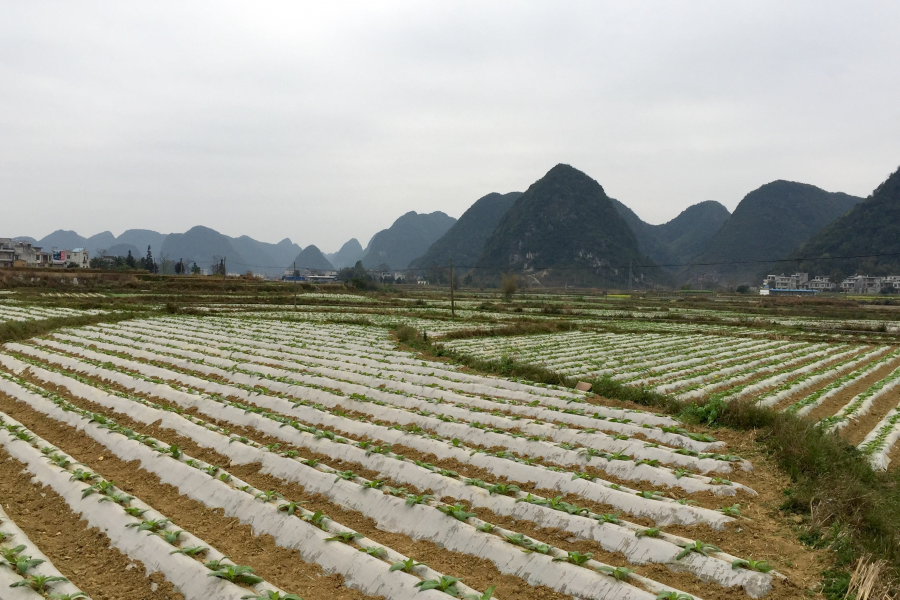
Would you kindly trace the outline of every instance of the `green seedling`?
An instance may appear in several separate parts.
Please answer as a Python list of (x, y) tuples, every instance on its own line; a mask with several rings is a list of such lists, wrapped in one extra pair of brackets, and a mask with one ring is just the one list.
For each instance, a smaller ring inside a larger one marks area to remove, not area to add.
[(70, 481), (77, 481), (88, 482), (96, 479), (100, 475), (85, 470), (81, 468), (75, 470), (70, 478)]
[(594, 481), (596, 478), (596, 476), (583, 472), (577, 472), (572, 475), (572, 480), (576, 480), (581, 479), (589, 481)]
[(468, 478), (464, 480), (464, 484), (468, 486), (474, 486), (483, 488), (487, 488), (489, 486), (483, 480), (477, 479)]
[(31, 576), (11, 584), (10, 587), (29, 587), (34, 591), (42, 594), (46, 592), (48, 587), (51, 583), (62, 582), (68, 582), (67, 578), (59, 576), (50, 576), (38, 575), (36, 576)]
[(657, 594), (656, 600), (694, 600), (693, 596), (684, 593), (680, 593), (675, 591), (664, 591)]
[(408, 494), (408, 490), (404, 487), (396, 488), (388, 486), (383, 487), (383, 491), (387, 494), (399, 497), (401, 496), (405, 496)]
[(495, 484), (486, 488), (488, 492), (492, 495), (496, 493), (503, 495), (511, 493), (519, 492), (521, 490), (518, 486), (511, 484)]
[(82, 498), (85, 498), (93, 493), (98, 493), (102, 495), (105, 495), (109, 493), (114, 489), (115, 483), (112, 481), (100, 481), (83, 490), (82, 494)]
[(593, 515), (593, 519), (594, 518), (601, 522), (606, 523), (616, 524), (620, 523), (619, 515), (622, 513), (615, 513), (610, 514), (606, 513), (600, 513)]
[(493, 525), (485, 522), (477, 526), (476, 528), (478, 531), (490, 533), (494, 528)]
[(217, 571), (224, 566), (223, 562), (231, 557), (226, 555), (219, 559), (207, 561), (204, 564), (205, 567), (210, 570)]
[(443, 506), (437, 507), (440, 511), (460, 521), (464, 522), (469, 518), (477, 516), (476, 513), (467, 512), (467, 507), (461, 504), (457, 504), (453, 506)]
[(458, 472), (452, 470), (446, 469), (439, 469), (434, 472), (442, 476), (454, 478), (458, 479), (460, 476)]
[(390, 568), (389, 571), (394, 571), (401, 570), (408, 573), (411, 573), (412, 569), (416, 567), (421, 565), (425, 565), (425, 563), (415, 562), (413, 558), (408, 558), (407, 560), (395, 562)]
[(491, 600), (494, 591), (496, 586), (491, 586), (486, 589), (484, 593), (480, 595), (476, 594), (467, 594), (461, 597), (467, 600)]
[(552, 548), (548, 544), (542, 543), (531, 543), (527, 548), (526, 552), (536, 552), (545, 555), (549, 553)]
[(691, 499), (683, 498), (682, 499), (678, 499), (673, 502), (683, 505), (694, 505), (698, 504), (697, 501)]
[(214, 477), (219, 470), (218, 466), (212, 465), (208, 465), (207, 467), (200, 469), (209, 475)]
[(380, 480), (372, 480), (363, 484), (363, 488), (374, 489), (381, 489), (384, 485), (384, 481)]
[(335, 482), (341, 480), (345, 480), (350, 481), (356, 478), (357, 476), (353, 471), (349, 470), (346, 471), (334, 473), (338, 476), (335, 478)]
[(774, 569), (765, 561), (757, 561), (750, 559), (738, 559), (732, 562), (732, 569), (743, 568), (764, 573), (768, 573)]
[(171, 554), (182, 554), (193, 557), (205, 553), (210, 549), (208, 547), (200, 546), (192, 546), (175, 550), (169, 553)]
[(318, 465), (320, 461), (317, 459), (309, 459), (301, 461), (301, 463), (312, 468), (314, 468)]
[(673, 473), (677, 479), (684, 477), (692, 477), (691, 471), (687, 469), (680, 469), (676, 468), (678, 469), (674, 469)]
[(721, 549), (713, 545), (704, 543), (698, 540), (693, 543), (686, 545), (682, 551), (676, 556), (676, 560), (679, 560), (687, 556), (692, 553), (697, 553), (707, 557), (709, 556), (709, 552), (721, 552)]
[(19, 555), (21, 556), (16, 556), (14, 561), (10, 561), (10, 566), (21, 575), (25, 576), (27, 571), (36, 566), (46, 562), (42, 559), (33, 559), (29, 556), (25, 555)]
[(310, 523), (320, 528), (321, 529), (325, 530), (325, 526), (324, 522), (327, 518), (329, 520), (331, 519), (320, 510), (316, 510), (314, 514), (310, 515), (305, 515), (301, 516), (301, 519)]
[(51, 600), (70, 600), (89, 599), (86, 593), (79, 591), (69, 594), (50, 594), (48, 598)]
[(299, 456), (299, 452), (295, 450), (289, 450), (282, 453), (280, 454), (284, 457), (291, 458), (295, 458)]
[(181, 450), (178, 446), (173, 444), (167, 448), (160, 451), (161, 453), (171, 455), (173, 458), (178, 459), (182, 456), (183, 452)]
[(155, 533), (165, 528), (170, 523), (170, 519), (157, 519), (155, 520), (145, 520), (139, 523), (130, 523), (124, 526), (127, 528), (136, 528), (138, 532), (143, 531), (147, 531), (151, 533)]
[(270, 502), (277, 499), (284, 499), (283, 495), (274, 490), (268, 490), (270, 491), (260, 492), (255, 495), (255, 498), (260, 500), (264, 502)]
[(100, 500), (100, 502), (112, 502), (123, 506), (127, 506), (134, 497), (124, 494), (118, 494), (114, 493), (103, 497)]
[(662, 493), (658, 491), (649, 491), (645, 490), (637, 493), (636, 495), (645, 499), (661, 501), (664, 497)]
[(131, 516), (137, 518), (141, 518), (149, 509), (141, 509), (137, 507), (124, 507), (124, 511)]
[(409, 494), (406, 498), (406, 502), (405, 502), (407, 506), (412, 506), (420, 504), (425, 504), (429, 501), (433, 499), (433, 495), (428, 494), (424, 494), (420, 495)]
[(613, 567), (602, 565), (596, 568), (596, 570), (604, 574), (609, 575), (620, 581), (628, 580), (633, 570), (622, 567)]
[(607, 487), (614, 490), (621, 490), (621, 486), (619, 484), (611, 483), (612, 484), (608, 484)]
[(300, 506), (302, 504), (308, 503), (305, 501), (295, 502), (291, 501), (284, 504), (279, 505), (277, 509), (278, 511), (285, 512), (289, 515), (293, 515)]
[(252, 567), (244, 565), (227, 565), (208, 574), (208, 577), (214, 577), (226, 580), (235, 583), (242, 583), (248, 585), (254, 585), (263, 581), (263, 578), (255, 575)]
[(325, 539), (324, 541), (338, 541), (346, 543), (349, 543), (356, 539), (363, 537), (362, 534), (355, 532), (340, 532), (331, 537)]
[(359, 549), (371, 556), (381, 559), (387, 558), (387, 552), (384, 548), (380, 547), (368, 547)]
[(574, 551), (570, 551), (566, 557), (557, 557), (552, 560), (555, 562), (568, 562), (580, 566), (584, 566), (593, 556), (593, 554), (589, 552), (585, 553)]
[(660, 529), (655, 527), (636, 531), (635, 536), (639, 538), (642, 537), (659, 537), (660, 533)]
[(724, 507), (717, 510), (726, 515), (734, 517), (740, 517), (741, 515), (740, 508), (740, 504), (735, 504), (729, 507)]
[(17, 546), (13, 548), (0, 548), (0, 556), (3, 560), (3, 562), (13, 565), (15, 564), (19, 557), (19, 554), (27, 547), (23, 544)]
[(218, 479), (226, 483), (230, 482), (232, 479), (231, 475), (227, 473), (221, 473), (218, 477)]
[(250, 595), (242, 596), (240, 600), (304, 600), (295, 594), (282, 594), (279, 592), (270, 590), (261, 595)]
[(50, 462), (61, 468), (65, 469), (73, 463), (69, 458), (57, 453), (47, 457)]
[(527, 547), (533, 542), (529, 539), (523, 534), (519, 533), (504, 535), (505, 539), (509, 542), (516, 545), (521, 546)]
[(715, 485), (726, 485), (730, 486), (734, 484), (730, 481), (726, 479), (719, 477), (714, 477), (712, 478), (711, 479), (711, 483)]
[(166, 531), (160, 531), (159, 535), (165, 539), (169, 544), (174, 545), (177, 543), (179, 536), (185, 531), (179, 530), (174, 532)]
[(424, 580), (415, 584), (415, 587), (419, 587), (420, 591), (424, 591), (434, 589), (438, 590), (454, 597), (458, 596), (458, 593), (455, 588), (455, 584), (460, 581), (460, 579), (450, 576), (443, 575), (439, 580)]

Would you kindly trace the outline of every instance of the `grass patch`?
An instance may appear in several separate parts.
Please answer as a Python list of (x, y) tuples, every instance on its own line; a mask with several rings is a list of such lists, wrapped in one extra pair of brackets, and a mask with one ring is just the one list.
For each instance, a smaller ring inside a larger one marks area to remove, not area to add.
[(57, 329), (67, 327), (79, 327), (103, 322), (112, 323), (146, 315), (142, 313), (109, 313), (107, 314), (78, 316), (70, 317), (56, 317), (42, 320), (10, 321), (0, 323), (0, 343), (23, 340), (46, 334)]

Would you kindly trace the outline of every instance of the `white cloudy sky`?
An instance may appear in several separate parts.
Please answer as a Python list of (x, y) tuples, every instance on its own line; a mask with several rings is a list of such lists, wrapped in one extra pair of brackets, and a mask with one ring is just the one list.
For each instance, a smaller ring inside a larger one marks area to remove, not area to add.
[(443, 211), (456, 217), (484, 193), (524, 190), (556, 163), (566, 162), (586, 172), (650, 223), (664, 222), (692, 203), (714, 198), (732, 209), (746, 193), (773, 179), (789, 179), (865, 196), (900, 163), (900, 2), (680, 2), (676, 1), (412, 2), (53, 2), (4, 0), (0, 10), (0, 235), (42, 236), (56, 229), (73, 229), (84, 235), (142, 227), (171, 233), (202, 223), (228, 234), (273, 241), (287, 237), (331, 251), (353, 235), (363, 243), (405, 211)]

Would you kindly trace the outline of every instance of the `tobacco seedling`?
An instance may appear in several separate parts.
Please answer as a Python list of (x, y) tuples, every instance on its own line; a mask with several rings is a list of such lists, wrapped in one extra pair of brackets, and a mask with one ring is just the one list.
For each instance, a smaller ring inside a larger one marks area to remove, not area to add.
[(628, 579), (633, 571), (632, 569), (628, 569), (624, 567), (613, 567), (602, 565), (595, 569), (600, 572), (611, 576), (620, 581), (624, 581)]
[(379, 489), (384, 486), (384, 482), (381, 480), (371, 480), (362, 485), (364, 488), (373, 489)]
[(226, 580), (235, 583), (241, 583), (249, 585), (253, 585), (262, 582), (263, 578), (253, 574), (254, 570), (252, 567), (244, 565), (226, 565), (208, 574), (208, 577), (214, 577)]
[(676, 468), (678, 469), (674, 469), (673, 473), (677, 479), (684, 477), (692, 477), (691, 471), (687, 469), (680, 469)]
[(126, 528), (137, 528), (137, 532), (143, 531), (147, 531), (151, 533), (155, 533), (165, 528), (170, 521), (169, 519), (157, 519), (155, 520), (145, 520), (139, 523), (130, 523), (125, 525)]
[(82, 493), (82, 498), (85, 498), (89, 495), (93, 493), (98, 493), (102, 495), (106, 495), (114, 488), (115, 484), (113, 481), (101, 481), (96, 483), (85, 489)]
[(105, 496), (100, 499), (100, 502), (113, 502), (120, 505), (125, 506), (135, 497), (123, 494), (110, 494)]
[(494, 527), (492, 524), (488, 523), (484, 523), (478, 526), (475, 528), (479, 531), (484, 532), (488, 532), (488, 533), (492, 531)]
[(178, 446), (173, 444), (167, 448), (160, 451), (162, 454), (166, 454), (171, 455), (174, 459), (179, 459), (183, 454), (181, 450)]
[(70, 478), (70, 481), (78, 481), (87, 482), (96, 479), (100, 475), (85, 470), (81, 468), (75, 470)]
[(61, 468), (65, 469), (72, 464), (72, 461), (68, 459), (69, 458), (59, 454), (54, 454), (47, 457), (49, 461)]
[(661, 501), (664, 497), (662, 493), (658, 491), (649, 491), (645, 490), (637, 493), (636, 495), (645, 499)]
[(687, 594), (674, 591), (664, 591), (657, 594), (656, 600), (694, 600), (694, 598)]
[(208, 547), (200, 546), (192, 546), (175, 550), (169, 553), (171, 554), (182, 554), (193, 557), (206, 552), (209, 550)]
[(415, 584), (415, 587), (419, 587), (421, 591), (436, 589), (449, 595), (456, 597), (458, 593), (455, 588), (455, 584), (461, 580), (451, 576), (444, 575), (438, 580), (424, 580)]
[(371, 556), (381, 559), (387, 558), (387, 552), (384, 548), (380, 547), (368, 547), (359, 549)]
[(740, 508), (740, 504), (735, 504), (729, 507), (724, 507), (717, 510), (726, 515), (734, 517), (740, 517), (741, 515)]
[(312, 468), (316, 467), (320, 461), (317, 459), (309, 459), (301, 461), (301, 463)]
[(463, 522), (472, 517), (477, 516), (476, 513), (468, 512), (466, 511), (467, 507), (461, 504), (457, 504), (453, 506), (443, 506), (437, 507), (440, 511), (458, 520)]
[(474, 594), (467, 594), (461, 597), (467, 600), (491, 600), (493, 592), (496, 586), (489, 586), (482, 595)]
[(618, 517), (622, 513), (615, 513), (610, 514), (606, 513), (597, 513), (592, 517), (601, 522), (614, 524), (618, 524), (620, 521)]
[(207, 467), (200, 469), (209, 475), (214, 477), (219, 470), (218, 466), (212, 465), (208, 465)]
[(25, 555), (16, 556), (14, 561), (10, 561), (10, 566), (21, 575), (24, 576), (28, 570), (46, 561), (42, 559), (33, 559), (29, 556)]
[(467, 478), (464, 482), (465, 485), (470, 486), (474, 486), (483, 488), (487, 488), (488, 486), (483, 480), (477, 479)]
[(124, 511), (131, 516), (137, 518), (141, 518), (149, 509), (141, 509), (137, 507), (124, 507)]
[(687, 556), (692, 553), (697, 553), (707, 557), (709, 556), (709, 552), (721, 552), (721, 549), (713, 545), (704, 543), (704, 542), (698, 540), (691, 544), (686, 545), (682, 551), (676, 556), (676, 560), (679, 560)]
[(314, 525), (324, 530), (325, 530), (324, 520), (331, 519), (320, 510), (316, 510), (314, 514), (310, 515), (305, 515), (301, 517), (302, 520), (309, 522)]
[(177, 543), (179, 536), (185, 531), (181, 530), (172, 532), (168, 531), (160, 531), (159, 535), (165, 539), (169, 544), (174, 545)]
[(231, 481), (232, 477), (227, 473), (221, 473), (218, 478), (220, 480), (227, 483)]
[(486, 488), (488, 492), (492, 495), (496, 493), (503, 495), (510, 493), (520, 492), (520, 489), (518, 486), (511, 484), (495, 484)]
[(593, 556), (593, 554), (589, 552), (585, 553), (574, 551), (569, 551), (567, 556), (563, 557), (557, 557), (553, 559), (553, 562), (568, 562), (580, 566), (584, 566)]
[(357, 476), (352, 470), (346, 470), (348, 471), (338, 472), (335, 473), (337, 476), (334, 481), (336, 482), (342, 480), (350, 481), (356, 478)]
[(694, 505), (698, 504), (697, 501), (691, 499), (683, 498), (681, 499), (675, 500), (674, 502), (679, 504), (682, 505)]
[(732, 482), (726, 479), (719, 477), (715, 477), (711, 478), (711, 483), (715, 485), (726, 485), (730, 486), (733, 485)]
[(59, 576), (50, 576), (38, 575), (36, 576), (31, 576), (11, 584), (10, 587), (29, 587), (36, 592), (41, 593), (45, 593), (50, 583), (61, 582), (68, 582), (67, 578)]
[(279, 505), (277, 509), (278, 511), (285, 512), (289, 515), (293, 515), (299, 506), (299, 505), (307, 503), (306, 501), (294, 502), (292, 501), (285, 504)]
[(639, 538), (642, 537), (657, 537), (661, 534), (659, 528), (647, 528), (649, 529), (639, 530), (635, 532), (635, 536)]
[(389, 571), (394, 571), (401, 570), (408, 573), (411, 573), (411, 570), (416, 567), (425, 565), (425, 563), (415, 562), (413, 558), (408, 558), (407, 560), (395, 562), (390, 568)]
[(768, 573), (774, 569), (765, 561), (757, 561), (750, 559), (738, 559), (732, 562), (732, 569), (745, 568), (764, 573)]
[(286, 594), (282, 595), (280, 592), (269, 590), (261, 595), (250, 595), (242, 596), (240, 600), (304, 600), (295, 594)]
[(340, 532), (331, 537), (325, 539), (324, 541), (340, 541), (345, 543), (349, 543), (355, 539), (363, 537), (362, 534), (355, 532)]
[(270, 502), (276, 499), (284, 499), (283, 495), (273, 490), (269, 490), (269, 491), (257, 493), (254, 497), (264, 502)]
[(225, 560), (230, 558), (230, 556), (226, 555), (216, 560), (211, 560), (204, 563), (204, 566), (209, 569), (215, 571), (219, 570), (224, 566), (223, 563)]
[(433, 495), (427, 494), (418, 495), (408, 494), (406, 500), (406, 506), (412, 506), (420, 504), (424, 504), (433, 499)]

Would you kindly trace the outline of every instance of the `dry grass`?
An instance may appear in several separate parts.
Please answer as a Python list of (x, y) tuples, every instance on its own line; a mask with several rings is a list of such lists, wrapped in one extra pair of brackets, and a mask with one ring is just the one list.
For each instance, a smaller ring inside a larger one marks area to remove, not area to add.
[(897, 591), (899, 582), (890, 575), (887, 562), (883, 560), (872, 560), (869, 556), (861, 558), (858, 562), (850, 581), (846, 598), (857, 600), (894, 600), (898, 598)]

